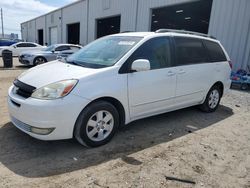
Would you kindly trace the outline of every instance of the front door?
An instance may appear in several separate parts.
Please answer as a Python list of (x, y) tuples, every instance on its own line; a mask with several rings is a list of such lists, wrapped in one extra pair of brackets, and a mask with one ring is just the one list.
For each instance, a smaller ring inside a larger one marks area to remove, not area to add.
[(146, 42), (135, 51), (129, 59), (130, 67), (132, 62), (138, 59), (146, 59), (150, 61), (151, 70), (142, 72), (134, 72), (128, 74), (128, 89), (129, 99), (130, 113), (131, 119), (136, 119), (145, 116), (147, 116), (162, 112), (169, 108), (173, 105), (174, 101), (176, 85), (176, 79), (175, 68), (172, 67), (172, 59), (171, 54), (170, 39), (167, 37), (159, 37), (157, 38), (151, 39)]

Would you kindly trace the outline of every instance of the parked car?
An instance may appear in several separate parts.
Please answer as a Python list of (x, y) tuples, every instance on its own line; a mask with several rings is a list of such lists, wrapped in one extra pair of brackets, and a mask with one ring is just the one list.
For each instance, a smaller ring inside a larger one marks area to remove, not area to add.
[(229, 90), (231, 82), (230, 77), (231, 70), (229, 57), (219, 41), (212, 38), (190, 32), (165, 30), (160, 30), (156, 32), (145, 32), (125, 33), (108, 36), (97, 40), (91, 43), (67, 58), (66, 62), (53, 61), (45, 66), (41, 65), (33, 68), (19, 76), (10, 88), (8, 95), (8, 104), (11, 120), (16, 127), (33, 137), (43, 140), (52, 140), (76, 138), (80, 144), (93, 147), (102, 145), (110, 141), (119, 127), (135, 120), (191, 106), (199, 105), (204, 112), (214, 112), (218, 107), (222, 96)]
[(76, 52), (68, 51), (61, 51), (63, 52), (59, 52), (56, 58), (58, 60), (66, 60), (66, 58)]
[(16, 43), (17, 41), (6, 39), (0, 39), (0, 46), (9, 46)]
[(13, 55), (13, 56), (17, 56), (21, 53), (25, 51), (37, 50), (41, 50), (45, 48), (45, 46), (42, 46), (36, 43), (30, 42), (20, 42), (13, 44), (9, 46), (1, 46), (0, 49), (0, 53), (2, 57), (2, 51), (4, 50), (8, 50), (12, 51)]
[(81, 49), (81, 46), (77, 45), (69, 44), (56, 44), (54, 45), (48, 46), (47, 48), (37, 51), (28, 51), (24, 52), (19, 55), (19, 62), (23, 64), (30, 65), (36, 65), (40, 64), (54, 60), (56, 60), (58, 55), (59, 54), (63, 52), (65, 53), (72, 54), (75, 52), (76, 52)]

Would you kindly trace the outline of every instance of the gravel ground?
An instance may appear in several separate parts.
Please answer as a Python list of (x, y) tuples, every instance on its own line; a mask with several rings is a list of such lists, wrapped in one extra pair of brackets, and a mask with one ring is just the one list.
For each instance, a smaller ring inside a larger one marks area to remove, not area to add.
[(215, 113), (209, 114), (202, 113), (194, 107), (176, 111), (137, 121), (120, 130), (112, 141), (103, 147), (88, 149), (81, 146), (74, 140), (70, 140), (47, 142), (36, 140), (16, 129), (10, 122), (6, 102), (7, 90), (16, 76), (27, 68), (19, 65), (15, 58), (15, 68), (6, 70), (0, 67), (0, 187), (155, 187), (236, 187), (250, 188), (250, 93), (233, 90), (228, 95), (224, 97), (219, 108)]

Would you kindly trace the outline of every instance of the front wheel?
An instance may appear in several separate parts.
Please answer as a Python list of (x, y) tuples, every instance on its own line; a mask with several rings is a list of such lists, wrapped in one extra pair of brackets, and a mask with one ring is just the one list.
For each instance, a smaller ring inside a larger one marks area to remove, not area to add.
[(218, 108), (222, 95), (221, 89), (217, 86), (216, 85), (212, 87), (209, 91), (203, 104), (201, 106), (200, 104), (200, 109), (205, 112), (213, 112)]
[(34, 66), (45, 63), (48, 61), (43, 57), (36, 57), (33, 62), (33, 63)]
[(98, 101), (86, 107), (81, 113), (78, 118), (75, 126), (74, 135), (77, 141), (81, 144), (85, 146), (93, 147), (97, 147), (105, 144), (111, 140), (117, 130), (119, 126), (119, 113), (118, 113), (116, 108), (110, 103), (105, 101)]

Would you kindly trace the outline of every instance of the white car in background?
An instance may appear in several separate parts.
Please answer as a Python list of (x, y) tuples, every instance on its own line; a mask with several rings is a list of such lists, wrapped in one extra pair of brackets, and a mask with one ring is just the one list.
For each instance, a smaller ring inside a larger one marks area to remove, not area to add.
[(37, 50), (27, 51), (24, 52), (19, 54), (19, 61), (21, 64), (32, 65), (37, 65), (45, 63), (51, 61), (56, 60), (58, 55), (59, 56), (62, 57), (57, 59), (59, 59), (63, 59), (72, 54), (76, 52), (82, 48), (82, 46), (71, 44), (55, 44), (50, 46), (49, 46), (41, 50)]
[(9, 46), (1, 46), (0, 49), (0, 56), (2, 56), (2, 54), (3, 50), (7, 50), (12, 51), (13, 55), (13, 56), (17, 56), (21, 53), (25, 51), (41, 50), (45, 48), (47, 46), (42, 46), (36, 43), (30, 42), (20, 42), (13, 44)]

